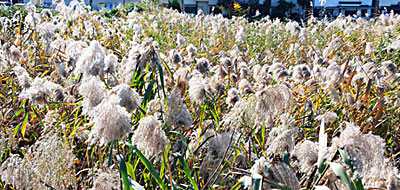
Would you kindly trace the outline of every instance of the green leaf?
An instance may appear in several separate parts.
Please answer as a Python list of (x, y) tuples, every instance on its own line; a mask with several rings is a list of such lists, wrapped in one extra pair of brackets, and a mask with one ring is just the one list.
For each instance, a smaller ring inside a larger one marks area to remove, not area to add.
[(125, 190), (129, 190), (130, 188), (129, 182), (127, 174), (127, 170), (124, 159), (122, 156), (123, 155), (117, 155), (117, 157), (119, 164), (120, 167), (119, 167), (123, 181), (124, 188)]
[(21, 123), (19, 123), (14, 130), (13, 138), (14, 137), (17, 135), (17, 134), (21, 126)]
[(155, 170), (150, 162), (141, 152), (137, 147), (129, 143), (126, 144), (126, 145), (132, 148), (136, 153), (139, 157), (142, 162), (145, 166), (150, 172), (152, 176), (153, 177), (154, 177), (159, 186), (164, 190), (166, 190), (168, 189), (166, 185), (165, 185), (157, 171)]
[(238, 182), (229, 190), (237, 190), (241, 188), (242, 186), (243, 185), (239, 182)]
[(259, 145), (263, 148), (265, 143), (265, 136), (266, 126), (265, 122), (263, 122), (261, 134), (261, 139), (262, 137), (261, 142), (262, 144)]
[(178, 157), (178, 158), (181, 163), (183, 164), (184, 168), (184, 173), (185, 173), (187, 178), (188, 178), (192, 185), (195, 190), (199, 190), (199, 188), (198, 188), (196, 183), (192, 177), (191, 174), (190, 170), (185, 160), (181, 154), (177, 153), (174, 154)]
[[(137, 170), (136, 169), (140, 161), (140, 159), (137, 159), (137, 160), (133, 168), (133, 172)], [(131, 175), (132, 179), (135, 180), (136, 180), (136, 176), (135, 175)]]
[(290, 190), (292, 189), (287, 186), (281, 183), (272, 181), (273, 180), (265, 179), (266, 182), (279, 188), (283, 190)]
[(163, 70), (161, 66), (157, 61), (156, 63), (157, 67), (159, 72), (161, 84), (162, 89), (164, 96), (165, 98), (166, 96), (165, 89), (164, 78), (163, 74)]
[(132, 164), (128, 162), (126, 162), (127, 170), (127, 174), (132, 177), (133, 175), (134, 177), (134, 170)]
[(183, 142), (184, 142), (185, 145), (191, 156), (192, 155), (193, 155), (189, 148), (185, 137), (180, 133), (176, 131), (171, 131), (168, 133), (178, 134)]
[(21, 103), (19, 107), (20, 108), (21, 108), (26, 105), (24, 104), (26, 103), (28, 99), (24, 99)]
[(173, 75), (168, 65), (168, 63), (167, 65), (164, 61), (163, 64), (170, 75), (171, 79), (174, 80)]
[(16, 119), (14, 118), (20, 115), (25, 109), (26, 108), (23, 108), (21, 109), (17, 112), (13, 115), (15, 116), (12, 116), (11, 120), (12, 120)]
[(73, 130), (70, 135), (71, 137), (76, 132), (78, 128), (77, 126), (79, 126), (80, 122), (78, 124), (79, 117), (78, 119), (79, 108), (78, 108), (73, 111), (75, 111), (74, 118), (74, 123)]
[(40, 124), (44, 129), (45, 127), (45, 126), (36, 109), (34, 106), (31, 106), (31, 109), (35, 115), (38, 119)]
[(350, 167), (352, 172), (354, 171), (354, 167), (346, 152), (342, 149), (339, 148), (338, 150), (345, 163)]
[(356, 189), (350, 178), (345, 171), (344, 167), (341, 165), (336, 163), (330, 162), (329, 163), (329, 164), (335, 174), (340, 177), (341, 181), (351, 190), (356, 190)]
[(156, 81), (157, 80), (152, 80), (148, 86), (145, 92), (142, 104), (142, 106), (146, 111), (147, 103), (149, 102), (152, 95), (154, 85)]
[(261, 190), (262, 188), (262, 181), (263, 177), (261, 175), (257, 174), (256, 173), (253, 177), (252, 184), (252, 189), (255, 190)]
[(287, 153), (284, 153), (283, 160), (282, 159), (283, 163), (284, 163), (288, 165), (289, 167), (290, 163), (290, 158), (288, 157), (290, 157), (289, 153), (285, 152)]
[(215, 109), (210, 109), (210, 110), (215, 121), (216, 121), (217, 127), (218, 131), (217, 129), (218, 133), (220, 130), (220, 121), (219, 117), (217, 113), (216, 107), (214, 104), (213, 107)]
[(354, 180), (354, 183), (356, 187), (357, 190), (364, 190), (363, 184), (361, 179), (362, 178), (358, 177)]
[(113, 140), (110, 144), (110, 149), (108, 162), (108, 166), (109, 168), (112, 164), (112, 154), (114, 142)]

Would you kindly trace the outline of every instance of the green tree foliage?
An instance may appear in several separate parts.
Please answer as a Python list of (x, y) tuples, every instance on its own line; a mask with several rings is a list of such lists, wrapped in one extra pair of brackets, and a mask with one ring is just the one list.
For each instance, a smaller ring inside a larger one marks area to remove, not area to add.
[[(264, 15), (268, 14), (269, 13), (270, 1), (271, 0), (265, 0), (269, 1), (269, 5), (268, 2), (267, 3), (268, 8), (263, 6), (265, 5), (259, 5), (259, 1), (257, 0), (247, 0), (249, 1), (241, 0), (235, 0), (237, 1), (231, 0), (218, 0), (217, 4), (221, 10), (225, 12), (227, 17), (230, 18), (233, 16), (244, 16), (250, 18), (255, 15), (257, 10), (258, 10)], [(234, 5), (235, 3), (239, 4), (241, 8), (238, 10), (237, 8), (235, 9)]]
[(264, 0), (262, 5), (260, 5), (260, 9), (259, 10), (262, 15), (269, 15), (270, 13), (271, 4), (271, 0)]
[(236, 1), (232, 0), (218, 0), (217, 5), (218, 6), (220, 10), (225, 11), (228, 18), (231, 18), (232, 17), (233, 9), (233, 3)]
[(276, 16), (279, 17), (287, 17), (286, 13), (291, 10), (291, 9), (295, 7), (295, 4), (291, 2), (288, 2), (284, 0), (279, 0), (279, 6), (278, 4), (279, 9), (277, 9)]
[(180, 0), (169, 0), (168, 3), (168, 8), (170, 8), (180, 11), (182, 10), (182, 6)]

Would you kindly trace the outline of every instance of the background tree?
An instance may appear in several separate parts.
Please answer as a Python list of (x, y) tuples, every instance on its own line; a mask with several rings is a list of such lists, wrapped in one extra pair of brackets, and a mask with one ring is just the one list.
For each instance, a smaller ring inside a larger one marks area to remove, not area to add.
[(281, 18), (286, 17), (287, 17), (289, 16), (285, 14), (291, 10), (295, 7), (295, 4), (291, 2), (288, 2), (284, 0), (279, 0), (278, 5), (279, 3), (278, 7), (279, 7), (276, 12), (277, 13), (276, 16)]
[(297, 2), (302, 8), (301, 10), (305, 11), (304, 12), (303, 17), (304, 19), (306, 15), (307, 16), (309, 11), (311, 7), (311, 3), (310, 2), (312, 1), (308, 0), (297, 0)]
[[(217, 4), (222, 11), (224, 11), (227, 17), (230, 18), (233, 16), (244, 16), (248, 18), (252, 18), (256, 13), (257, 10), (259, 10), (261, 14), (262, 12), (263, 14), (262, 9), (264, 8), (259, 5), (259, 0), (218, 0)], [(240, 5), (240, 9), (239, 11), (237, 7), (239, 5)], [(236, 4), (236, 9), (235, 7)]]
[(271, 1), (272, 0), (264, 0), (262, 5), (260, 5), (260, 13), (263, 15), (270, 15)]
[(182, 5), (180, 1), (181, 0), (169, 0), (168, 3), (168, 8), (171, 8), (179, 11), (180, 13), (182, 10)]
[(247, 16), (250, 17), (254, 16), (256, 13), (256, 11), (260, 9), (259, 1), (257, 0), (249, 0), (247, 4), (248, 11)]
[(230, 18), (232, 17), (233, 7), (233, 3), (236, 1), (232, 0), (218, 0), (217, 5), (218, 7), (219, 5), (219, 9), (220, 9), (224, 12), (225, 12), (227, 17)]

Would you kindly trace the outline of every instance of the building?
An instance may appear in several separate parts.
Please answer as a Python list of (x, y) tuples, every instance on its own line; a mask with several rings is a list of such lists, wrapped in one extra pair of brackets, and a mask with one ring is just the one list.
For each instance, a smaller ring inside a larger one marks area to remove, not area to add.
[[(318, 0), (313, 0), (313, 13), (315, 17), (320, 17), (325, 16), (332, 17), (336, 17), (340, 14), (347, 16), (349, 15), (352, 16), (352, 15), (365, 16), (366, 14), (370, 16), (376, 13), (377, 8), (377, 4), (375, 0), (324, 0), (322, 1)], [(323, 1), (325, 1), (326, 1), (324, 5)], [(380, 1), (384, 1), (386, 0), (382, 0)]]
[(198, 10), (202, 10), (204, 13), (209, 14), (212, 10), (212, 8), (217, 6), (217, 4), (218, 0), (181, 0), (182, 8), (183, 11), (187, 13), (197, 13)]
[(393, 10), (396, 13), (400, 13), (400, 0), (380, 0), (378, 4), (378, 9), (380, 12), (381, 13), (389, 12)]
[[(138, 2), (141, 0), (91, 0), (91, 7), (96, 10), (100, 10), (100, 9), (104, 8), (107, 10), (109, 10), (116, 7), (120, 4), (123, 5), (136, 2)], [(64, 0), (66, 4), (73, 0)], [(89, 4), (89, 0), (84, 0), (87, 5)]]
[[(109, 10), (116, 7), (120, 4), (124, 5), (129, 3), (138, 2), (141, 0), (91, 0), (91, 7), (96, 10), (101, 10), (99, 9), (105, 8), (108, 10)], [(41, 6), (45, 7), (49, 7), (54, 6), (53, 4), (53, 0), (39, 0), (38, 2), (40, 1)], [(16, 3), (13, 1), (19, 1), (22, 3), (26, 4), (32, 0), (11, 0), (14, 2), (12, 3)], [(68, 5), (74, 0), (64, 0), (64, 2), (67, 6)], [(88, 5), (90, 4), (89, 0), (84, 0), (85, 4)], [(80, 1), (82, 0), (77, 0)]]

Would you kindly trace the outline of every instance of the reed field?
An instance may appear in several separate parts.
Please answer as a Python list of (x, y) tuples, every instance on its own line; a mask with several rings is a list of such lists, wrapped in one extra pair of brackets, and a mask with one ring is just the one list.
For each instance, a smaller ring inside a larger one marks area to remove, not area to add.
[(170, 190), (185, 189), (228, 189), (341, 190), (384, 189), (393, 190), (400, 189), (399, 161), (400, 157), (400, 74), (397, 69), (400, 62), (400, 15), (391, 13), (370, 19), (340, 16), (334, 20), (312, 17), (300, 22), (283, 19), (234, 17), (230, 19), (214, 14), (207, 15), (199, 11), (197, 15), (189, 15), (151, 3), (140, 3), (105, 11), (93, 11), (82, 2), (73, 1), (68, 6), (60, 2), (54, 10), (41, 9), (30, 3), (24, 7), (1, 10), (0, 27), (0, 189), (56, 189), (131, 190), (154, 189)]

